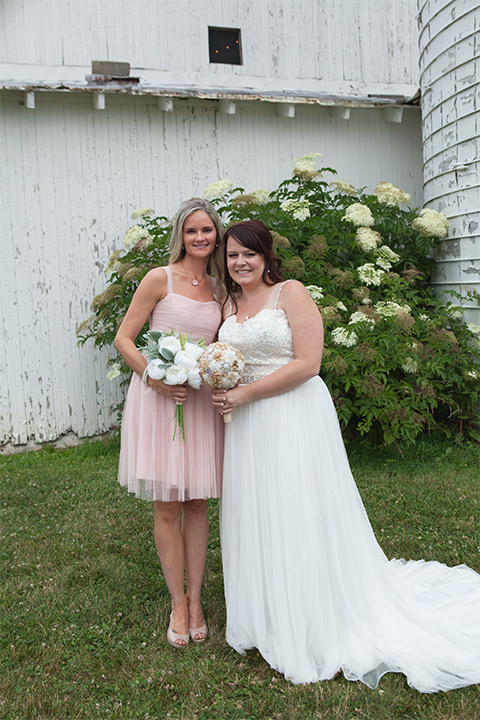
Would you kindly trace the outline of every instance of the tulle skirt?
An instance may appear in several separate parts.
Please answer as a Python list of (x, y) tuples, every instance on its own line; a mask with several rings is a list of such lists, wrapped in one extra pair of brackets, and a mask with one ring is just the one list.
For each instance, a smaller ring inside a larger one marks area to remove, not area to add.
[(185, 501), (218, 497), (221, 492), (223, 449), (223, 421), (211, 402), (211, 389), (203, 384), (198, 391), (188, 387), (188, 397), (184, 405), (185, 442), (178, 426), (175, 433), (175, 401), (157, 392), (142, 382), (138, 375), (133, 373), (124, 409), (121, 434), (121, 447), (118, 477), (120, 484), (143, 499), (166, 501)]
[(296, 683), (307, 683), (331, 678), (341, 669), (348, 680), (360, 680), (374, 688), (384, 672), (404, 672), (410, 685), (422, 692), (437, 692), (480, 682), (480, 575), (464, 565), (450, 568), (437, 562), (388, 560), (377, 543), (349, 467), (333, 403), (323, 381), (317, 377), (289, 392), (236, 409), (226, 431), (221, 533), (227, 612), (227, 642), (240, 653), (255, 646), (271, 666)]

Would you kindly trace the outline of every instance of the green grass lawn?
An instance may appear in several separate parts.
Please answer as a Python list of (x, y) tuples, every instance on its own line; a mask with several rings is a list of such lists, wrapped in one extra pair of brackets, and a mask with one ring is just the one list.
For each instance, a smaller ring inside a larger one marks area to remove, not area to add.
[[(385, 675), (376, 691), (338, 676), (334, 681), (296, 687), (270, 668), (255, 650), (239, 657), (224, 641), (225, 618), (218, 525), (218, 502), (210, 503), (211, 530), (204, 589), (204, 607), (211, 634), (205, 645), (174, 652), (164, 641), (170, 604), (152, 540), (152, 506), (138, 500), (117, 485), (118, 440), (111, 440), (60, 451), (49, 449), (0, 459), (1, 516), (0, 655), (0, 718), (4, 720), (51, 719), (210, 719), (317, 718), (327, 720), (350, 720), (414, 718), (421, 720), (474, 720), (480, 717), (480, 686), (434, 695), (422, 695), (408, 687), (402, 675)], [(353, 470), (375, 531), (388, 556), (434, 559), (450, 564), (465, 562), (480, 572), (480, 449), (425, 441), (402, 459), (394, 448), (367, 449), (358, 445), (349, 447)]]

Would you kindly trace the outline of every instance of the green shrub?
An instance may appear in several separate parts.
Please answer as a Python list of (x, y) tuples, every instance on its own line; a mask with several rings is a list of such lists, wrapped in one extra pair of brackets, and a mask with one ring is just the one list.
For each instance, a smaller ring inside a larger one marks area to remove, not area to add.
[[(336, 174), (332, 168), (315, 169), (315, 153), (298, 159), (292, 178), (285, 180), (273, 192), (259, 191), (248, 193), (225, 180), (210, 185), (205, 192), (228, 225), (246, 219), (261, 219), (273, 232), (276, 254), (282, 259), (285, 276), (300, 279), (309, 289), (322, 314), (325, 327), (325, 348), (321, 374), (332, 394), (342, 426), (347, 433), (365, 435), (373, 441), (413, 443), (418, 436), (435, 428), (459, 439), (480, 439), (478, 408), (480, 392), (480, 326), (463, 323), (462, 308), (470, 300), (480, 301), (480, 295), (472, 291), (466, 298), (452, 292), (452, 303), (437, 298), (430, 283), (434, 262), (431, 251), (440, 237), (445, 237), (449, 228), (445, 216), (432, 210), (417, 211), (406, 206), (411, 197), (390, 183), (380, 183), (372, 195), (341, 181), (326, 182), (324, 174)], [(78, 329), (82, 343), (92, 336), (97, 346), (111, 345), (118, 325), (141, 278), (150, 267), (167, 262), (170, 229), (165, 219), (146, 216), (131, 234), (138, 242), (123, 255), (117, 251), (112, 257), (107, 290), (92, 301), (93, 316)], [(129, 369), (117, 363), (110, 375)]]

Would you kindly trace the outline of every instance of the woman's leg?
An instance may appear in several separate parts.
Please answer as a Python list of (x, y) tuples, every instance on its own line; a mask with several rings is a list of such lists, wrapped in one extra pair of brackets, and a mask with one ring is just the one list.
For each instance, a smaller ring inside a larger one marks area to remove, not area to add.
[[(166, 583), (171, 596), (172, 610), (172, 629), (176, 632), (182, 634), (188, 634), (189, 621), (187, 600), (185, 595), (184, 576), (185, 561), (184, 542), (180, 522), (181, 512), (183, 503), (154, 501), (154, 533), (155, 543), (162, 567)], [(177, 644), (184, 645), (184, 641), (178, 640)]]
[[(204, 623), (201, 601), (201, 593), (206, 557), (208, 538), (208, 528), (207, 500), (193, 500), (183, 503), (183, 517), (182, 530), (184, 542), (185, 564), (187, 587), (187, 594), (190, 628), (200, 628)], [(205, 638), (205, 633), (198, 633), (194, 639), (199, 640)]]

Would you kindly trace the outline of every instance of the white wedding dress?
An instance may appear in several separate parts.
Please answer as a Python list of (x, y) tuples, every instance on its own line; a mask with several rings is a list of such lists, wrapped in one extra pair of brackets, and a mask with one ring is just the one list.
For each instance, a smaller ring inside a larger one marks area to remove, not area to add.
[[(236, 409), (226, 431), (221, 532), (227, 614), (227, 642), (240, 653), (255, 646), (270, 665), (296, 684), (330, 679), (341, 669), (348, 680), (360, 680), (373, 688), (387, 671), (404, 673), (410, 685), (423, 693), (447, 690), (480, 682), (480, 575), (464, 565), (451, 568), (437, 562), (388, 560), (377, 542), (351, 474), (333, 402), (323, 381), (317, 376), (293, 390), (271, 398), (259, 400)], [(262, 378), (294, 359), (291, 330), (283, 310), (277, 309), (278, 295), (274, 306), (239, 324), (232, 314), (220, 328), (219, 340), (236, 346), (246, 357), (244, 384)]]

